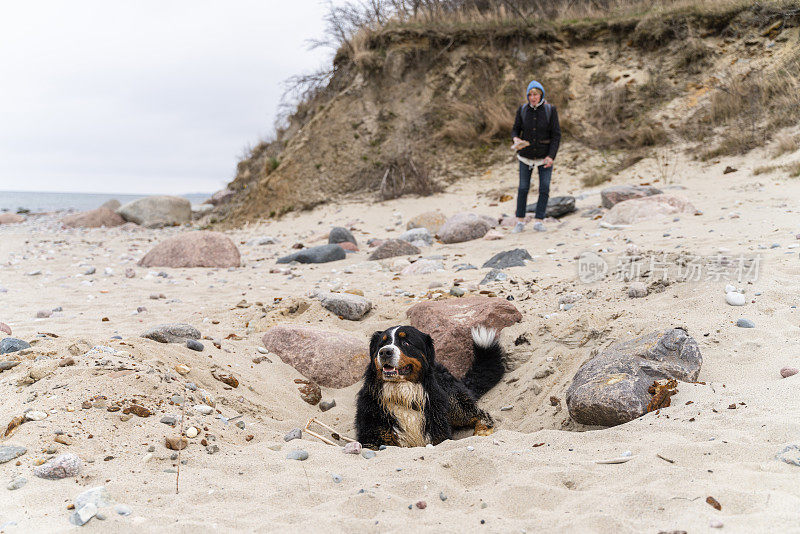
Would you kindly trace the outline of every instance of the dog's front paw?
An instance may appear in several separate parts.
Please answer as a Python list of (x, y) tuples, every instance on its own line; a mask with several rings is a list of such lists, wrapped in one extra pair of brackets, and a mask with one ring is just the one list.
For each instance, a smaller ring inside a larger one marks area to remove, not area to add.
[(480, 423), (476, 425), (474, 433), (475, 436), (487, 436), (492, 435), (494, 431), (494, 427), (489, 427)]

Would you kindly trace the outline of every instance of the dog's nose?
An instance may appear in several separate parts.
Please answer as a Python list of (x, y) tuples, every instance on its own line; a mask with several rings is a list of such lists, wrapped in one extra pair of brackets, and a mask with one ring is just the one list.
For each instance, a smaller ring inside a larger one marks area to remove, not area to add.
[(392, 358), (393, 354), (392, 348), (387, 346), (388, 347), (382, 347), (378, 352), (378, 356), (382, 361), (384, 360), (388, 360)]

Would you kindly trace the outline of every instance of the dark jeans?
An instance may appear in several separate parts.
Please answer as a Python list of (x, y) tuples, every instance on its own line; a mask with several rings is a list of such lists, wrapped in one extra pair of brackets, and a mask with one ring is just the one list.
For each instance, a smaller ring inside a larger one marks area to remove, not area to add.
[[(549, 192), (553, 166), (546, 168), (543, 165), (537, 166), (539, 178), (538, 199), (537, 207), (535, 214), (535, 219), (544, 219), (547, 204), (549, 197)], [(526, 164), (520, 161), (519, 164), (519, 184), (516, 213), (516, 217), (522, 218), (526, 217), (527, 197), (529, 192), (532, 169)]]

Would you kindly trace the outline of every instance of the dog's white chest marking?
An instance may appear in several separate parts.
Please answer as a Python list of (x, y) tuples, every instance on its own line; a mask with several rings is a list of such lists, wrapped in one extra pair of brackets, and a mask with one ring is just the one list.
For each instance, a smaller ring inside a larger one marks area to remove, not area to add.
[(407, 382), (386, 382), (383, 386), (382, 396), (381, 400), (386, 410), (396, 419), (398, 426), (394, 428), (398, 443), (402, 447), (420, 447), (430, 443), (430, 437), (425, 435), (425, 415), (424, 411), (425, 401), (425, 392), (422, 384)]

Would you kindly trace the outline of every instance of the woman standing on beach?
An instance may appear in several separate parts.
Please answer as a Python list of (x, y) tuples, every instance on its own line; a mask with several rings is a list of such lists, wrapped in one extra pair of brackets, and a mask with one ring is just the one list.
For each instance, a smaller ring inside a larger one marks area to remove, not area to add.
[(535, 216), (534, 230), (545, 231), (543, 221), (548, 200), (554, 160), (560, 144), (561, 132), (556, 108), (545, 100), (545, 92), (543, 87), (538, 81), (531, 81), (527, 88), (526, 95), (527, 103), (518, 108), (512, 132), (513, 146), (518, 152), (517, 157), (519, 161), (519, 183), (516, 212), (517, 222), (512, 232), (517, 233), (524, 229), (527, 201), (533, 167), (537, 168), (539, 177), (538, 200)]

